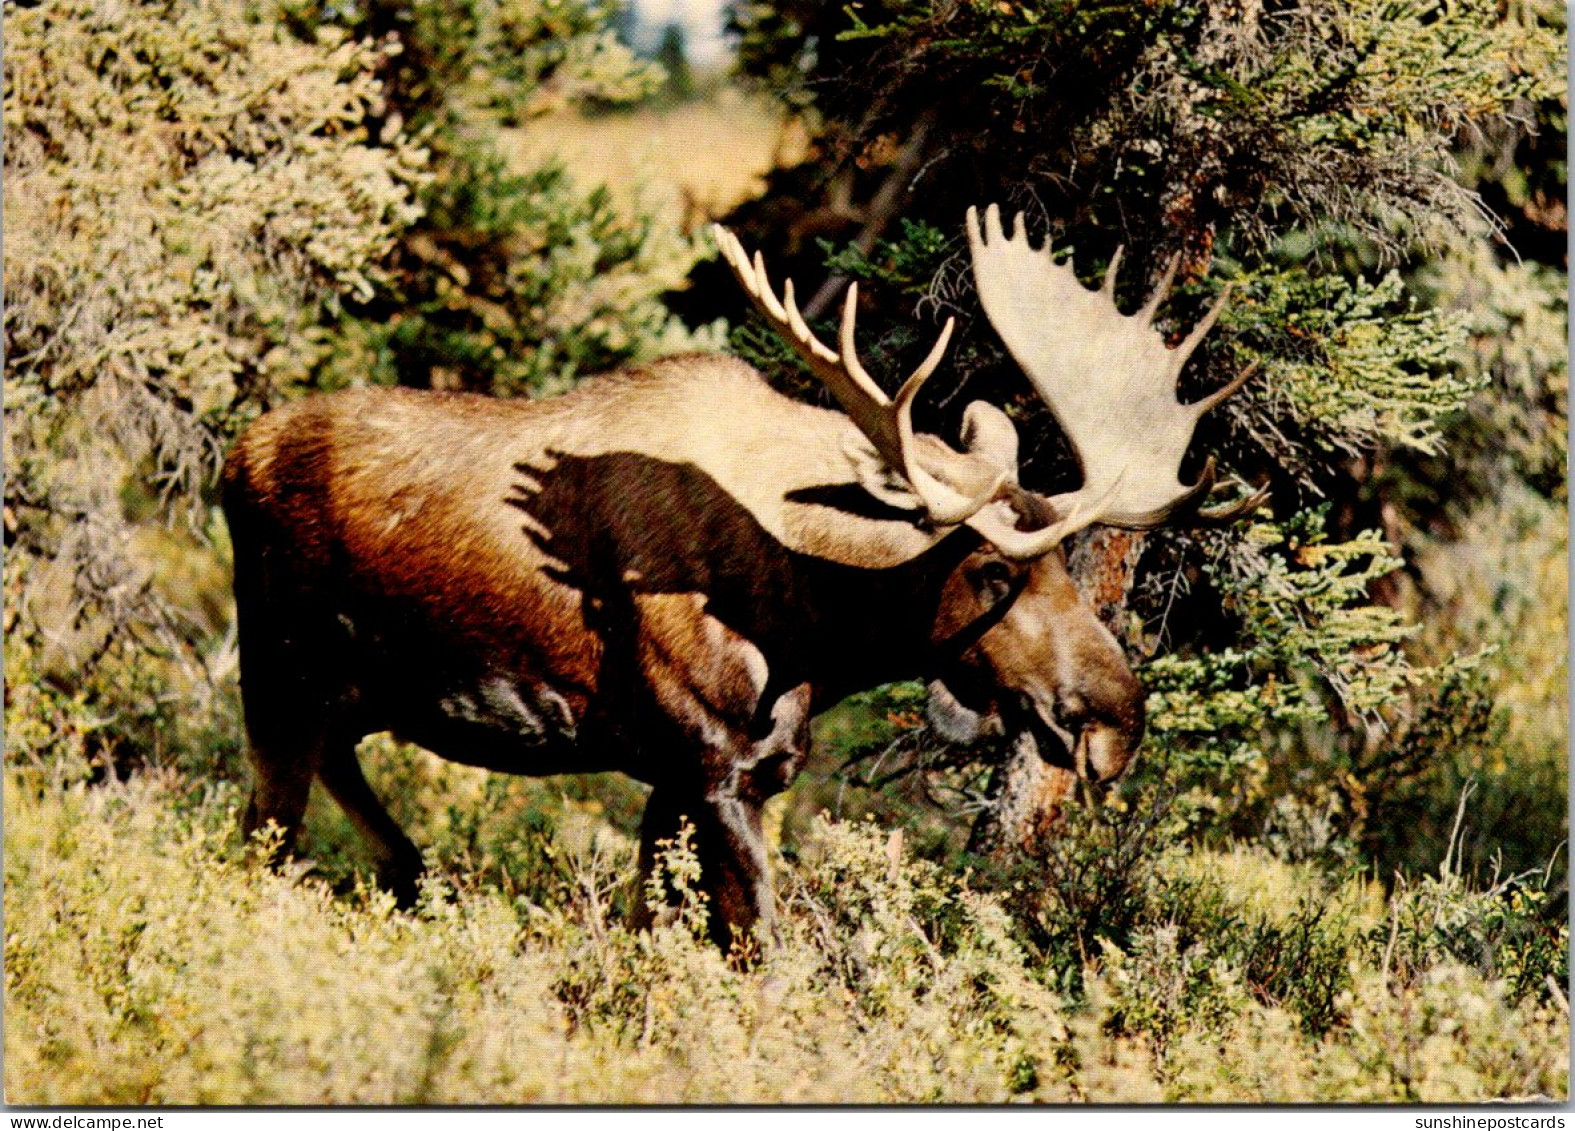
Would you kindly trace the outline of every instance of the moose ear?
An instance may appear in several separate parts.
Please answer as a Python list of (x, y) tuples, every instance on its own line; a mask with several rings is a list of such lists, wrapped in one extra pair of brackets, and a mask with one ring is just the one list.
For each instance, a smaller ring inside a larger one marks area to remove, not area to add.
[[(961, 430), (961, 439), (968, 456), (973, 457), (980, 468), (999, 479), (1003, 476), (1015, 480), (1017, 472), (1018, 438), (1015, 426), (1003, 411), (988, 402), (974, 401), (965, 409)], [(853, 435), (844, 444), (844, 452), (848, 456), (856, 482), (879, 501), (900, 510), (924, 511), (924, 502), (908, 481), (877, 453), (872, 443), (861, 435)]]
[(1018, 469), (1018, 435), (1015, 427), (1004, 411), (989, 402), (977, 400), (969, 404), (964, 413), (960, 437), (965, 448), (971, 453), (984, 457), (992, 464), (1007, 471), (1012, 480), (1016, 480)]

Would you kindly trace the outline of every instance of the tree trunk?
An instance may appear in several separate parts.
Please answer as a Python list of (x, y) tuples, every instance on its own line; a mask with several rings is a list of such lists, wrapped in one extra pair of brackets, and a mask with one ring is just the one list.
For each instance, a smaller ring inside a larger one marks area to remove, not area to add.
[(1039, 755), (1037, 744), (1031, 735), (1024, 733), (1017, 737), (1006, 761), (995, 772), (990, 787), (994, 803), (977, 820), (970, 836), (967, 851), (1005, 861), (1020, 855), (1052, 832), (1059, 820), (1063, 804), (1073, 795), (1076, 785), (1075, 775), (1045, 762)]

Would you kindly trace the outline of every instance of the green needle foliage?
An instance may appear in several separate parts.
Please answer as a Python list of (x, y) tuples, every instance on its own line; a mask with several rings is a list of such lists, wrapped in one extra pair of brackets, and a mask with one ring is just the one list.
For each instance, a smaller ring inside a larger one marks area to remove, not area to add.
[(517, 395), (559, 392), (578, 379), (635, 359), (700, 344), (660, 303), (660, 293), (681, 283), (697, 256), (687, 242), (643, 215), (620, 213), (604, 187), (577, 187), (556, 162), (516, 171), (508, 158), (507, 131), (568, 106), (626, 104), (655, 94), (665, 79), (660, 67), (637, 58), (608, 27), (609, 9), (593, 2), (555, 3), (548, 0), (370, 0), (350, 5), (302, 3), (290, 10), (300, 26), (346, 25), (355, 33), (397, 45), (383, 72), (395, 121), (421, 138), (431, 152), (433, 174), (422, 197), (422, 211), (388, 263), (387, 286), (377, 295), (349, 305), (325, 385), (367, 381)]
[(1227, 227), (1259, 247), (1291, 228), (1341, 223), (1396, 250), (1419, 229), (1438, 234), (1472, 214), (1471, 193), (1443, 172), (1457, 129), (1502, 115), (1518, 98), (1555, 95), (1562, 85), (1562, 36), (1519, 10), (1503, 20), (1493, 3), (1300, 0), (1292, 4), (1103, 4), (891, 0), (840, 10), (788, 0), (744, 6), (737, 15), (749, 71), (798, 88), (833, 122), (834, 140), (856, 149), (889, 132), (906, 133), (918, 118), (931, 122), (941, 159), (922, 177), (926, 190), (943, 187), (949, 173), (1027, 201), (1030, 189), (1056, 223), (1116, 229), (1133, 248), (1189, 240), (1195, 247)]
[[(918, 408), (943, 433), (973, 396), (1008, 402), (1024, 436), (1024, 480), (1047, 490), (1072, 489), (1078, 473), (1056, 425), (1027, 389), (977, 308), (960, 227), (967, 207), (997, 202), (1073, 258), (1081, 278), (1094, 286), (1119, 246), (1126, 251), (1116, 293), (1124, 311), (1137, 307), (1172, 256), (1180, 256), (1179, 287), (1161, 316), (1179, 337), (1228, 284), (1234, 299), (1180, 381), (1184, 402), (1254, 369), (1246, 388), (1201, 423), (1196, 444), (1242, 480), (1272, 489), (1270, 510), (1228, 532), (1150, 536), (1119, 619), (1153, 692), (1147, 775), (1170, 775), (1223, 832), (1261, 831), (1269, 795), (1289, 792), (1365, 843), (1395, 846), (1401, 827), (1378, 831), (1393, 800), (1432, 772), (1395, 747), (1432, 750), (1439, 689), (1470, 683), (1491, 700), (1521, 677), (1497, 644), (1509, 626), (1451, 636), (1428, 586), (1455, 587), (1421, 556), (1500, 491), (1524, 482), (1561, 508), (1567, 413), (1562, 250), (1537, 233), (1562, 230), (1563, 131), (1564, 14), (1555, 6), (1412, 0), (1119, 4), (882, 0), (847, 8), (774, 0), (736, 9), (745, 70), (768, 85), (786, 86), (818, 123), (824, 162), (778, 175), (772, 209), (740, 212), (759, 246), (780, 246), (805, 229), (820, 237), (785, 266), (808, 294), (825, 272), (859, 280), (876, 372), (904, 373), (948, 314), (962, 322), (949, 364), (963, 387)], [(1466, 745), (1487, 740), (1498, 714), (1470, 706), (1456, 695)], [(1504, 237), (1552, 252), (1549, 264), (1517, 262)], [(1439, 809), (1452, 805), (1462, 783), (1435, 781)], [(769, 366), (778, 360), (739, 331), (733, 340)], [(882, 214), (873, 203), (895, 185), (899, 204)], [(1561, 838), (1538, 833), (1543, 861)]]

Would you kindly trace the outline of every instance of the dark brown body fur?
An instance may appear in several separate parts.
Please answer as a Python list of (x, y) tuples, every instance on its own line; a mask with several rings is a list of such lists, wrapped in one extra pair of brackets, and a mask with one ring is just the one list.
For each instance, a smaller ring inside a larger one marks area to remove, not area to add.
[(385, 881), (408, 899), (421, 869), (420, 854), (371, 793), (354, 755), (359, 738), (384, 729), (453, 760), (516, 774), (619, 770), (654, 786), (643, 827), (642, 860), (686, 818), (695, 825), (705, 882), (716, 900), (718, 938), (771, 917), (771, 894), (759, 807), (802, 768), (811, 716), (849, 693), (895, 679), (942, 675), (1034, 700), (1045, 723), (1103, 734), (1096, 774), (1120, 772), (1142, 727), (1141, 698), (1119, 651), (1075, 596), (1058, 553), (1027, 566), (1004, 563), (968, 528), (940, 535), (860, 491), (846, 451), (858, 436), (844, 416), (781, 398), (736, 360), (687, 357), (595, 380), (553, 401), (505, 402), (465, 395), (367, 389), (315, 398), (265, 415), (238, 442), (225, 469), (225, 508), (234, 540), (244, 702), (257, 781), (246, 827), (274, 820), (294, 839), (312, 779), (318, 776), (372, 845)]

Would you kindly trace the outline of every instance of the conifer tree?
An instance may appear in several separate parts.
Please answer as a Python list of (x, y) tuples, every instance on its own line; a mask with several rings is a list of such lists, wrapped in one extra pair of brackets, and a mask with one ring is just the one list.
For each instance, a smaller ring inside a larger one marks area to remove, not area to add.
[(621, 8), (591, 0), (555, 4), (546, 0), (366, 0), (348, 5), (313, 3), (296, 8), (295, 18), (308, 27), (331, 23), (395, 47), (381, 72), (389, 92), (390, 122), (421, 138), (431, 152), (431, 177), (421, 196), (422, 214), (400, 241), (387, 268), (388, 285), (367, 301), (348, 304), (325, 383), (363, 380), (514, 395), (560, 391), (579, 379), (636, 358), (703, 344), (670, 315), (658, 296), (680, 283), (697, 257), (692, 246), (645, 215), (617, 207), (605, 186), (580, 186), (555, 161), (524, 168), (511, 157), (508, 130), (528, 129), (541, 116), (577, 106), (607, 107), (646, 99), (661, 90), (666, 77), (660, 65), (639, 58), (611, 26)]
[[(1137, 305), (1172, 255), (1181, 258), (1180, 285), (1168, 313), (1181, 329), (1229, 282), (1237, 298), (1182, 378), (1181, 398), (1192, 400), (1250, 366), (1257, 373), (1244, 391), (1203, 422), (1192, 458), (1214, 451), (1241, 481), (1273, 489), (1272, 510), (1228, 532), (1090, 533), (1069, 550), (1074, 572), (1111, 627), (1141, 659), (1152, 694), (1149, 770), (1219, 813), (1261, 824), (1273, 791), (1310, 778), (1357, 832), (1370, 776), (1425, 727), (1444, 687), (1457, 687), (1482, 662), (1465, 653), (1428, 671), (1405, 648), (1415, 632), (1393, 591), (1408, 514), (1395, 468), (1453, 465), (1445, 435), (1481, 406), (1492, 375), (1466, 357), (1482, 317), (1415, 273), (1464, 247), (1496, 264), (1509, 258), (1503, 223), (1456, 165), (1462, 136), (1518, 138), (1528, 106), (1558, 106), (1564, 66), (1560, 14), (1472, 1), (1178, 0), (1153, 6), (883, 0), (846, 9), (781, 0), (737, 9), (745, 70), (799, 102), (819, 121), (820, 162), (781, 172), (767, 201), (734, 218), (759, 244), (792, 246), (791, 271), (826, 311), (847, 279), (866, 279), (864, 326), (892, 326), (883, 343), (896, 373), (948, 314), (963, 320), (946, 401), (929, 405), (931, 427), (956, 428), (947, 411), (987, 393), (1016, 401), (1027, 483), (1063, 491), (1076, 484), (1076, 463), (979, 314), (961, 236), (965, 208), (997, 201), (1070, 255), (1091, 284), (1121, 246), (1120, 301)], [(985, 840), (1027, 840), (1065, 784), (1020, 753), (997, 776), (1031, 772), (1040, 798), (986, 820)], [(1555, 421), (1530, 447), (1563, 464), (1549, 436), (1561, 428), (1563, 403), (1535, 391), (1517, 426)], [(1532, 362), (1534, 388), (1562, 387), (1560, 354)], [(783, 360), (746, 327), (734, 341), (781, 371)], [(1563, 317), (1552, 288), (1531, 306)]]

